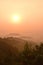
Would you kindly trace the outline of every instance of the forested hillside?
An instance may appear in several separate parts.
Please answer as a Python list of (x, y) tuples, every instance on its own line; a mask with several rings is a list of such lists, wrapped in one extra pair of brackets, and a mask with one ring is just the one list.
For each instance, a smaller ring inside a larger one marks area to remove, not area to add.
[[(0, 38), (0, 65), (43, 65), (43, 43), (40, 43), (40, 45), (34, 45), (34, 47), (32, 46), (34, 43), (32, 42), (32, 45), (30, 44), (31, 43), (24, 40), (21, 40), (21, 39), (16, 39), (16, 38), (14, 39), (14, 38), (4, 38), (2, 39), (2, 38)], [(20, 45), (18, 45), (19, 43)], [(22, 51), (20, 51), (22, 49)], [(21, 45), (23, 45), (21, 46)], [(22, 47), (20, 48), (20, 47)], [(19, 48), (18, 48), (19, 47)], [(23, 48), (23, 49), (22, 48)]]

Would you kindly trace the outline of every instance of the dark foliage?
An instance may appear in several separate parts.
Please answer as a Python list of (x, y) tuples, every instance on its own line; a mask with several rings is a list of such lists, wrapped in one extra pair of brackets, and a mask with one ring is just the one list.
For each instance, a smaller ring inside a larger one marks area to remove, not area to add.
[(43, 44), (42, 42), (39, 46), (37, 45), (36, 44), (35, 48), (30, 48), (28, 44), (28, 43), (27, 41), (24, 47), (23, 51), (19, 52), (18, 48), (14, 47), (10, 45), (6, 42), (6, 39), (4, 39), (4, 40), (0, 38), (0, 65), (43, 65)]

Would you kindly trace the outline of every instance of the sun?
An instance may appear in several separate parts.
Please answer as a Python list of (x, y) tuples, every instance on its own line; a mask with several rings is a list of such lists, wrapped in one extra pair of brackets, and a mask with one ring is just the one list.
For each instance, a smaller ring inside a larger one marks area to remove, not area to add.
[(15, 15), (14, 17), (13, 15), (13, 20), (15, 21), (19, 21), (19, 16)]
[(19, 23), (20, 21), (20, 16), (18, 15), (13, 15), (12, 17), (12, 21), (15, 23)]

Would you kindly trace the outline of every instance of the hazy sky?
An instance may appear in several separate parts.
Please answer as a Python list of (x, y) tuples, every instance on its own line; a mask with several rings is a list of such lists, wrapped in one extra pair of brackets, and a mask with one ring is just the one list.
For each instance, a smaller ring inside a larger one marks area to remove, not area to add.
[[(26, 33), (27, 35), (35, 37), (38, 36), (38, 37), (43, 39), (43, 0), (0, 0), (0, 36), (1, 34), (12, 33)], [(12, 22), (14, 21), (11, 22), (11, 19), (12, 15), (15, 15), (16, 14), (20, 15), (22, 19), (20, 24), (16, 24)]]

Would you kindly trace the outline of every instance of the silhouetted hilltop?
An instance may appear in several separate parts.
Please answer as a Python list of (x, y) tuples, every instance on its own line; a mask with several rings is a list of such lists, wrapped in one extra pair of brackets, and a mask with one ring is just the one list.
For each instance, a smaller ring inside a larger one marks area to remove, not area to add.
[(36, 43), (32, 41), (28, 41), (20, 38), (14, 37), (16, 38), (12, 37), (8, 37), (6, 38), (0, 39), (9, 45), (13, 47), (17, 47), (19, 50), (23, 50), (23, 48), (26, 42), (28, 42), (28, 44), (32, 46), (36, 45)]
[(20, 38), (26, 40), (32, 40), (32, 38), (33, 37), (22, 34), (15, 33), (12, 33), (8, 34), (4, 37), (13, 37)]

